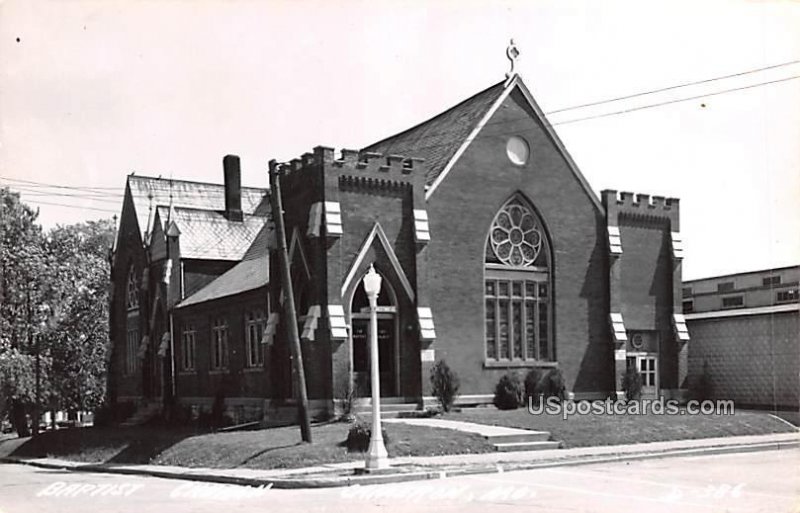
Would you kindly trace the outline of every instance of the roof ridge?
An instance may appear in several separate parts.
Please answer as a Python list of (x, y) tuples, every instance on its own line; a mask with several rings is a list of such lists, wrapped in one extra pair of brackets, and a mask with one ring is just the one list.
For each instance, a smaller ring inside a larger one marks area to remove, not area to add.
[[(188, 207), (173, 203), (172, 207), (177, 211), (179, 210), (184, 211), (194, 211), (214, 213), (224, 216), (225, 210), (221, 209), (201, 208), (196, 206)], [(242, 213), (245, 218), (249, 217), (262, 218), (270, 217), (267, 215), (259, 215), (247, 213)], [(154, 205), (156, 209), (169, 209), (171, 205), (165, 204), (159, 204)]]
[(490, 86), (432, 117), (401, 132), (365, 147), (362, 151), (371, 151), (386, 154), (394, 153), (424, 159), (427, 186), (433, 184), (462, 145), (464, 141), (500, 98), (510, 89), (507, 81), (501, 81)]
[[(128, 174), (127, 176), (127, 180), (136, 179), (142, 179), (161, 182), (170, 182), (168, 181), (197, 185), (205, 185), (217, 187), (224, 187), (224, 183), (216, 183), (200, 181), (189, 180), (168, 178), (154, 177), (153, 176)], [(269, 192), (269, 187), (242, 186), (241, 189), (248, 189)]]
[(448, 108), (443, 110), (429, 118), (411, 127), (380, 140), (372, 143), (364, 147), (365, 150), (378, 145), (383, 144), (393, 139), (407, 134), (435, 120), (468, 103), (481, 95), (486, 93), (498, 86), (503, 85), (504, 90), (507, 79), (504, 79), (474, 94), (454, 105)]

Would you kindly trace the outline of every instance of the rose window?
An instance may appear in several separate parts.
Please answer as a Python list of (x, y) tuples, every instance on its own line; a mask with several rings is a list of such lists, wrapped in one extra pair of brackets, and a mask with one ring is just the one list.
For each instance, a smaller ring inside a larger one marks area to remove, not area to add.
[(520, 203), (512, 202), (504, 207), (498, 214), (493, 224), (490, 235), (490, 240), (493, 251), (499, 260), (506, 265), (521, 266), (529, 266), (533, 264), (539, 254), (542, 244), (542, 235), (532, 212)]

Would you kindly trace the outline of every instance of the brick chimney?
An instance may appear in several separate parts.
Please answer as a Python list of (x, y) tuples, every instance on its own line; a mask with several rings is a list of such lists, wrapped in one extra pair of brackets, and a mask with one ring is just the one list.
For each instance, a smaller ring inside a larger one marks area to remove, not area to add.
[(224, 176), (225, 184), (225, 215), (228, 220), (241, 222), (243, 219), (243, 214), (241, 204), (241, 187), (240, 164), (240, 158), (235, 155), (226, 155), (223, 159)]

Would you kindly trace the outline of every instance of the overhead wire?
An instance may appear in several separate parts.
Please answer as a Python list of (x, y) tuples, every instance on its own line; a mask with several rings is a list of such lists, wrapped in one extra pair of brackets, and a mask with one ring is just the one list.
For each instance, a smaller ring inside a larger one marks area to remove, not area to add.
[[(47, 183), (30, 180), (0, 176), (0, 180), (11, 183), (6, 185), (20, 190), (22, 194), (37, 196), (71, 197), (93, 201), (116, 202), (125, 195), (114, 191), (119, 191), (120, 187), (74, 186)], [(625, 114), (632, 112), (736, 92), (798, 79), (800, 74), (787, 77), (679, 98), (603, 113), (550, 123), (545, 120), (548, 125), (552, 127)], [(591, 102), (549, 111), (547, 115), (606, 104), (712, 82), (733, 78), (800, 63), (800, 59), (773, 65), (706, 79), (689, 82), (613, 98)], [(451, 129), (425, 133), (425, 137), (430, 137), (448, 134), (459, 134), (451, 139), (441, 140), (439, 143), (413, 147), (414, 151), (449, 146), (458, 140), (469, 141), (463, 135), (463, 129)], [(498, 124), (508, 125), (530, 119), (524, 116), (516, 119), (507, 119), (490, 122), (483, 126)], [(182, 191), (181, 196), (208, 196), (208, 191)], [(90, 208), (84, 206), (39, 202), (41, 204), (48, 204), (78, 208)], [(48, 188), (75, 192), (53, 192), (42, 190)], [(136, 197), (147, 196), (143, 193), (132, 192)], [(509, 134), (499, 133), (488, 137), (500, 137)], [(391, 152), (391, 145), (385, 153)], [(97, 211), (106, 209), (92, 208)], [(163, 179), (166, 183), (172, 179)], [(113, 200), (107, 198), (118, 198)]]

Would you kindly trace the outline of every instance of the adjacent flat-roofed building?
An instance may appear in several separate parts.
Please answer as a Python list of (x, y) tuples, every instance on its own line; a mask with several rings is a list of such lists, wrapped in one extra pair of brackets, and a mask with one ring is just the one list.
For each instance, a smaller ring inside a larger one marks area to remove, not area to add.
[(697, 389), (704, 375), (707, 385), (706, 394), (717, 399), (732, 399), (742, 406), (797, 410), (800, 403), (800, 308), (798, 289), (800, 278), (800, 265), (687, 281), (683, 285), (683, 309), (692, 340), (689, 352), (689, 374), (692, 387)]

